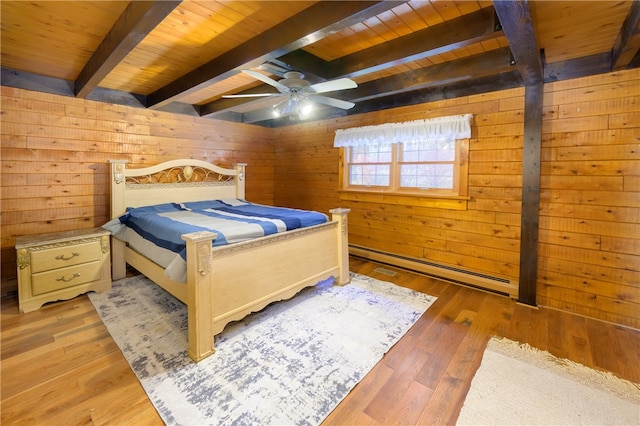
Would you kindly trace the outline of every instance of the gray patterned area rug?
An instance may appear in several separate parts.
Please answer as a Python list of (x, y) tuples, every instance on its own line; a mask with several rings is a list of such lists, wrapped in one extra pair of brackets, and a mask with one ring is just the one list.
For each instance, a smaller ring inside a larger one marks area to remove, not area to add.
[(90, 293), (89, 297), (164, 421), (171, 425), (237, 424), (246, 425), (320, 424), (350, 391), (409, 329), (437, 298), (358, 274), (352, 274), (351, 283), (341, 287), (325, 282), (304, 290), (290, 300), (272, 304), (263, 310), (229, 325), (215, 339), (216, 353), (196, 364), (186, 354), (187, 341), (186, 308), (182, 303), (141, 275), (114, 282), (112, 291), (105, 293)]

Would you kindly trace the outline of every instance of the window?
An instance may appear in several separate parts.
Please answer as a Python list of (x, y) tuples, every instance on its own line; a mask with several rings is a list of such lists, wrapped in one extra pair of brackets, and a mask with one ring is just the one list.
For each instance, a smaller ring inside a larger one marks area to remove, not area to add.
[(346, 148), (344, 169), (345, 173), (344, 189), (366, 191), (409, 193), (424, 195), (455, 196), (466, 195), (466, 170), (468, 146), (468, 140), (440, 139), (409, 143), (403, 143), (360, 145)]
[(337, 130), (333, 146), (344, 148), (342, 169), (342, 186), (341, 199), (366, 200), (380, 202), (435, 206), (445, 208), (466, 209), (468, 152), (472, 114), (404, 122)]
[(399, 176), (401, 188), (440, 189), (454, 190), (454, 177), (456, 154), (456, 147), (455, 140), (444, 140), (430, 141), (405, 144), (401, 143), (398, 147), (400, 151), (399, 162)]

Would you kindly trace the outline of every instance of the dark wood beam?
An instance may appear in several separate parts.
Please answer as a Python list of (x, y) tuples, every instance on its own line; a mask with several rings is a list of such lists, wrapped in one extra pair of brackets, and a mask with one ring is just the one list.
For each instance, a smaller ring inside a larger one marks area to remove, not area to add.
[(453, 20), (406, 35), (329, 62), (323, 75), (330, 79), (341, 77), (355, 77), (390, 68), (399, 65), (424, 59), (434, 55), (446, 53), (467, 46), (485, 41), (502, 35), (502, 31), (496, 29), (495, 15), (493, 7), (489, 7)]
[[(283, 56), (278, 59), (288, 64), (291, 68), (305, 72), (311, 69), (313, 74), (331, 78), (359, 75), (427, 57), (494, 37), (501, 32), (496, 22), (494, 9), (490, 7), (457, 19), (449, 23), (441, 24), (391, 41), (368, 49), (361, 54), (350, 55), (335, 61), (326, 62), (305, 51), (300, 49)], [(213, 117), (239, 105), (254, 102), (249, 99), (219, 99), (201, 106), (202, 115)], [(243, 94), (273, 92), (272, 88), (265, 85), (241, 93)], [(471, 71), (461, 63), (455, 62), (454, 73), (460, 75), (460, 65), (466, 78)], [(430, 80), (447, 79), (453, 67), (448, 67), (447, 71), (431, 78)], [(388, 93), (381, 93), (378, 87), (372, 87), (371, 92), (378, 96), (384, 96)], [(408, 76), (403, 81), (416, 80), (424, 81), (425, 77)], [(479, 68), (483, 70), (487, 68), (485, 61)], [(434, 70), (440, 69), (437, 65)]]
[(461, 81), (508, 72), (514, 69), (509, 60), (509, 52), (508, 48), (504, 48), (448, 62), (387, 77), (361, 84), (358, 88), (338, 93), (342, 97), (356, 103), (380, 97), (384, 97), (431, 87), (441, 87)]
[(343, 77), (353, 77), (439, 54), (448, 52), (454, 49), (500, 36), (502, 32), (497, 24), (493, 7), (489, 7), (454, 20), (421, 30), (410, 34), (341, 58), (327, 62), (303, 50), (293, 52), (279, 58), (294, 68), (311, 70), (316, 74), (328, 79)]
[(633, 68), (640, 67), (640, 49), (629, 64), (628, 68)]
[[(200, 109), (202, 116), (215, 116), (224, 113), (237, 107), (257, 102), (262, 98), (257, 97), (255, 98), (221, 98), (204, 104), (200, 106)], [(278, 93), (273, 87), (265, 84), (241, 92), (242, 95), (265, 93)]]
[(640, 0), (634, 0), (632, 4), (629, 12), (622, 26), (612, 49), (611, 70), (616, 70), (626, 68), (629, 66), (633, 59), (640, 51)]
[(98, 47), (84, 67), (75, 82), (75, 96), (85, 99), (99, 84), (148, 34), (152, 30), (182, 2), (180, 1), (163, 1), (134, 1), (130, 3)]
[(1, 82), (3, 86), (18, 88), (22, 89), (65, 96), (74, 96), (74, 82), (67, 80), (31, 73), (24, 71), (11, 69), (2, 67)]
[(541, 55), (537, 44), (528, 2), (524, 0), (494, 0), (494, 6), (510, 46), (512, 53), (525, 84), (523, 174), (520, 255), (519, 301), (529, 305), (536, 305), (538, 227), (539, 223), (540, 158), (542, 130), (543, 69)]
[(521, 232), (520, 245), (519, 301), (529, 305), (536, 306), (538, 253), (539, 214), (540, 198), (541, 150), (543, 90), (543, 82), (529, 84), (525, 86), (524, 123), (522, 190)]
[(494, 7), (510, 46), (513, 56), (525, 82), (525, 85), (532, 84), (536, 84), (542, 81), (543, 77), (543, 71), (539, 48), (537, 44), (528, 1), (524, 0), (494, 0)]
[(388, 10), (407, 1), (386, 1), (380, 2), (358, 1), (343, 1), (339, 2), (321, 1), (259, 35), (156, 91), (148, 96), (148, 107), (156, 108), (179, 99), (232, 76), (244, 69), (257, 66), (273, 58), (278, 58), (289, 52), (302, 48), (338, 31)]
[[(17, 70), (2, 68), (0, 78), (3, 86), (13, 87), (28, 90), (53, 94), (70, 97), (75, 97), (73, 81), (44, 76)], [(145, 101), (144, 96), (126, 92), (109, 89), (97, 88), (90, 93), (87, 99), (132, 107), (144, 107)]]
[(544, 83), (570, 79), (610, 72), (611, 56), (610, 51), (598, 54), (549, 64), (544, 65)]
[(523, 83), (520, 75), (517, 69), (511, 69), (511, 70), (486, 76), (464, 79), (444, 85), (435, 85), (404, 93), (378, 98), (373, 98), (367, 101), (356, 103), (355, 107), (348, 111), (348, 115), (352, 115), (386, 109), (419, 104), (495, 91), (517, 87), (521, 87)]
[(292, 69), (307, 73), (309, 73), (328, 80), (326, 75), (329, 62), (322, 59), (310, 53), (303, 49), (299, 49), (280, 57), (280, 60), (288, 64)]

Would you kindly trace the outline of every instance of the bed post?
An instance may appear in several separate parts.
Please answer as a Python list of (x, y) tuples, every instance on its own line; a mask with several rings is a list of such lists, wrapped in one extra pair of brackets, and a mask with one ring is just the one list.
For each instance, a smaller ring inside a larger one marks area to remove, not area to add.
[(350, 211), (350, 209), (344, 208), (338, 208), (329, 210), (332, 215), (332, 220), (338, 222), (338, 252), (339, 274), (337, 281), (338, 285), (343, 285), (349, 283), (350, 279), (349, 266), (348, 233), (348, 224), (347, 215)]
[(235, 165), (236, 171), (236, 198), (245, 200), (245, 190), (246, 168), (247, 163), (238, 163)]
[(214, 341), (213, 324), (214, 318), (212, 273), (210, 269), (211, 263), (212, 241), (217, 237), (215, 233), (204, 231), (182, 234), (181, 238), (186, 242), (187, 260), (187, 290), (188, 340), (188, 355), (197, 362), (214, 353)]
[[(124, 198), (125, 184), (125, 171), (127, 160), (116, 160), (113, 159), (109, 160), (110, 168), (111, 198), (110, 203), (110, 218), (113, 219), (118, 217), (124, 213), (126, 209)], [(117, 280), (126, 277), (126, 265), (124, 252), (125, 248), (125, 243), (117, 238), (111, 238), (112, 270), (112, 280)]]

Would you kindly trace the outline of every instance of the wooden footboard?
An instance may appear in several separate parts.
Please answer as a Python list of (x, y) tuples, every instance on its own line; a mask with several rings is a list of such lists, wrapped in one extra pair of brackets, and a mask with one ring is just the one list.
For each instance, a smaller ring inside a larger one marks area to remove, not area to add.
[(347, 228), (347, 209), (332, 210), (332, 222), (325, 224), (274, 235), (243, 243), (213, 248), (211, 243), (216, 234), (204, 232), (183, 235), (183, 239), (187, 242), (187, 260), (188, 276), (187, 291), (189, 356), (196, 362), (214, 353), (214, 335), (220, 333), (229, 322), (241, 319), (252, 312), (258, 311), (270, 303), (291, 298), (303, 288), (314, 285), (320, 281), (332, 277), (340, 284), (349, 282)]

